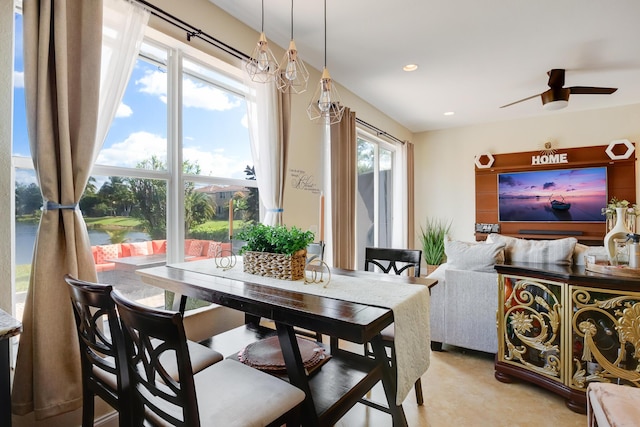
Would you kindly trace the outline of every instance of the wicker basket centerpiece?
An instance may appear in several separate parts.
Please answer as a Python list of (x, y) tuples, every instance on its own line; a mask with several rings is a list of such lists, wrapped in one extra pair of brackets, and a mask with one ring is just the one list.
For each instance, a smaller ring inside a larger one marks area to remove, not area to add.
[(306, 257), (306, 250), (301, 250), (292, 255), (289, 255), (264, 252), (245, 251), (243, 254), (243, 260), (244, 272), (264, 276), (287, 280), (298, 280), (304, 278), (304, 273)]
[(270, 277), (287, 280), (298, 280), (303, 278), (306, 259), (306, 248), (314, 239), (314, 234), (309, 231), (304, 232), (296, 227), (288, 228), (284, 226), (269, 226), (262, 224), (253, 224), (242, 229), (234, 237), (245, 242), (239, 253), (243, 255), (243, 268), (245, 272)]

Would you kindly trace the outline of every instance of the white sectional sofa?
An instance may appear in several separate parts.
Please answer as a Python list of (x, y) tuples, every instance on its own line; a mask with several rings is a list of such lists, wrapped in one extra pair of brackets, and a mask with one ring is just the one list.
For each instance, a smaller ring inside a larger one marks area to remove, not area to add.
[(496, 319), (498, 300), (498, 277), (493, 266), (504, 261), (550, 263), (565, 265), (584, 264), (584, 256), (588, 253), (606, 254), (603, 247), (593, 247), (579, 244), (575, 238), (566, 238), (554, 240), (527, 240), (492, 233), (485, 242), (445, 241), (446, 262), (428, 276), (437, 279), (438, 283), (431, 291), (430, 317), (432, 349), (439, 350), (442, 344), (446, 344), (496, 354), (498, 346)]

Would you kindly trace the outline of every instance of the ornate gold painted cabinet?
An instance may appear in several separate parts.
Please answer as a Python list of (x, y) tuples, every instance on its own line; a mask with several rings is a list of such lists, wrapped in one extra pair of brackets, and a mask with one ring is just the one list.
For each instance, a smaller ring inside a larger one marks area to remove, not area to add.
[(495, 376), (500, 381), (511, 382), (514, 377), (535, 383), (567, 398), (567, 406), (575, 411), (584, 413), (586, 409), (585, 391), (589, 382), (598, 381), (640, 386), (640, 279), (611, 276), (587, 272), (581, 266), (571, 267), (522, 263), (495, 266), (499, 276), (499, 300), (497, 316), (498, 341), (499, 345), (495, 368)]

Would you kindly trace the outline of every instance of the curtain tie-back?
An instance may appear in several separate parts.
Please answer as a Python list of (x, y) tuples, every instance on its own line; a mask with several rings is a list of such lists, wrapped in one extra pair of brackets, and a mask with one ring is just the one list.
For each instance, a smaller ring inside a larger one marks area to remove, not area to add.
[(66, 205), (58, 204), (58, 203), (47, 200), (46, 199), (42, 207), (44, 212), (51, 210), (55, 210), (64, 209), (75, 210), (79, 208), (78, 203), (77, 203), (70, 205)]
[(273, 209), (267, 209), (267, 212), (277, 213), (281, 213), (285, 210), (282, 208), (275, 208)]

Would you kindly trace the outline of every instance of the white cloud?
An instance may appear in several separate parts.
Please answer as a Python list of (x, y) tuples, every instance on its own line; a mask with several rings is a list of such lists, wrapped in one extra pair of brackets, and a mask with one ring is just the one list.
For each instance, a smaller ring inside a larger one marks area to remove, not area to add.
[(240, 105), (239, 101), (232, 102), (228, 95), (222, 91), (214, 87), (197, 83), (189, 79), (184, 81), (183, 82), (183, 89), (184, 93), (183, 106), (188, 107), (203, 108), (207, 110), (223, 111), (235, 108)]
[(156, 96), (160, 98), (162, 102), (167, 103), (167, 79), (166, 73), (161, 72), (156, 70), (152, 72), (148, 72), (140, 79), (136, 81), (136, 85), (140, 85), (140, 92), (145, 93)]
[(118, 107), (116, 114), (116, 118), (122, 118), (129, 117), (133, 114), (133, 110), (127, 105), (121, 102)]
[[(166, 138), (147, 132), (141, 131), (130, 134), (124, 141), (115, 143), (110, 147), (101, 150), (96, 163), (106, 165), (135, 168), (138, 163), (149, 158), (154, 155), (166, 163)], [(247, 165), (246, 161), (233, 158), (224, 155), (224, 150), (204, 151), (197, 147), (184, 148), (183, 159), (198, 164), (203, 175), (237, 178), (244, 179), (244, 170)]]
[(166, 147), (167, 143), (165, 138), (148, 132), (141, 131), (130, 134), (124, 141), (115, 143), (110, 147), (102, 149), (98, 157), (97, 162), (99, 164), (134, 168), (139, 163), (144, 160), (148, 159), (153, 155), (166, 162)]
[[(183, 80), (183, 103), (184, 107), (202, 108), (207, 110), (218, 111), (223, 111), (235, 108), (240, 105), (240, 100), (232, 101), (226, 93), (212, 86), (196, 82), (190, 79)], [(163, 102), (167, 103), (167, 74), (157, 70), (151, 72), (147, 72), (144, 77), (136, 81), (136, 85), (140, 85), (140, 92), (156, 96)]]
[(17, 88), (24, 88), (24, 72), (22, 71), (14, 71), (13, 75), (14, 81), (14, 87)]
[(238, 178), (244, 178), (244, 170), (247, 162), (225, 156), (223, 151), (202, 151), (197, 148), (185, 148), (183, 151), (183, 159), (199, 165), (201, 170), (201, 175)]
[(241, 120), (241, 124), (244, 128), (248, 128), (248, 115), (246, 114), (244, 114)]

